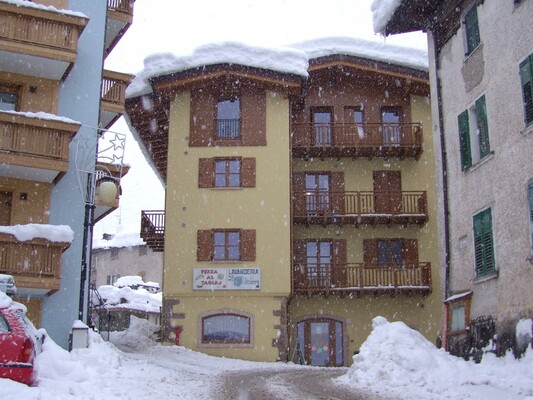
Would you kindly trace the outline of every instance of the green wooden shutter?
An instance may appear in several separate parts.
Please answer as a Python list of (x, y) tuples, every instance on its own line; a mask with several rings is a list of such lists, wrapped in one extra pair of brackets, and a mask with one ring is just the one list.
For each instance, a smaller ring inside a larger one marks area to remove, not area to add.
[(478, 99), (475, 104), (476, 116), (478, 128), (480, 155), (480, 160), (486, 156), (490, 153), (490, 147), (488, 126), (487, 117), (485, 96), (484, 95)]
[(458, 116), (459, 134), (460, 145), (461, 163), (462, 171), (466, 170), (471, 167), (472, 161), (470, 141), (469, 118), (468, 111), (465, 111)]
[(533, 123), (533, 55), (529, 55), (520, 65), (520, 75), (521, 83), (523, 94), (524, 112), (525, 122), (526, 125)]
[(480, 35), (478, 22), (477, 7), (475, 4), (467, 13), (465, 17), (466, 43), (467, 41), (467, 51), (466, 55), (470, 54), (476, 49), (480, 42)]
[(492, 225), (491, 209), (489, 208), (481, 212), (474, 216), (474, 234), (475, 256), (475, 266), (476, 276), (483, 276), (494, 271), (495, 267)]

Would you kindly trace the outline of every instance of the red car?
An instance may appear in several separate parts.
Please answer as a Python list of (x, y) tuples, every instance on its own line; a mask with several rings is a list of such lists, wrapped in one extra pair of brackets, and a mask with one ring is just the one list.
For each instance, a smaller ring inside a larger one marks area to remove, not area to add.
[(17, 307), (17, 303), (13, 303), (10, 307), (0, 308), (0, 378), (6, 378), (26, 384), (31, 385), (35, 382), (34, 361), (38, 344), (36, 336), (36, 331), (32, 324), (26, 317), (22, 308)]

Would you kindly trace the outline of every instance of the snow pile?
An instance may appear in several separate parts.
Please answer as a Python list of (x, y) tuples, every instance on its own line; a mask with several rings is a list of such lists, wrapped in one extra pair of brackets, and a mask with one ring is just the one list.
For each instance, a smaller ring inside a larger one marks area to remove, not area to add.
[(387, 23), (389, 22), (397, 8), (401, 5), (402, 0), (374, 0), (371, 6), (371, 10), (373, 14), (373, 26), (374, 32), (379, 33), (384, 33), (386, 28)]
[(128, 247), (141, 246), (146, 244), (140, 236), (139, 231), (124, 230), (117, 228), (117, 233), (113, 235), (110, 239), (98, 238), (93, 238), (93, 249), (119, 248)]
[(27, 225), (0, 226), (0, 233), (10, 234), (14, 236), (20, 241), (27, 241), (36, 238), (42, 238), (54, 242), (72, 243), (74, 237), (74, 233), (70, 226), (66, 225), (31, 224), (25, 224)]
[(14, 303), (12, 299), (6, 294), (2, 291), (0, 291), (0, 308), (5, 308), (9, 307)]
[[(531, 348), (522, 359), (516, 361), (511, 354), (499, 359), (492, 354), (485, 354), (482, 362), (478, 364), (453, 356), (441, 349), (438, 349), (418, 332), (411, 329), (402, 322), (388, 322), (384, 317), (376, 317), (373, 321), (373, 331), (362, 346), (358, 355), (354, 356), (353, 366), (346, 375), (340, 378), (340, 382), (374, 390), (379, 381), (379, 392), (401, 396), (416, 389), (416, 399), (430, 399), (441, 398), (462, 400), (478, 398), (501, 399), (523, 399), (525, 395), (533, 397), (533, 380), (529, 374), (533, 367), (533, 352)], [(472, 387), (476, 387), (476, 396), (472, 397)]]
[(327, 38), (317, 39), (295, 44), (290, 46), (305, 52), (310, 59), (314, 59), (331, 55), (345, 55), (364, 58), (412, 68), (425, 71), (428, 71), (428, 64), (427, 51), (407, 47), (395, 46), (380, 42), (372, 41), (357, 38), (337, 37), (332, 38)]
[(42, 10), (49, 11), (61, 14), (74, 16), (84, 18), (90, 18), (83, 13), (74, 11), (62, 9), (58, 9), (53, 6), (47, 6), (39, 4), (34, 3), (30, 1), (24, 0), (0, 0), (0, 2), (16, 5), (18, 7), (24, 7)]
[(144, 62), (145, 66), (144, 70), (140, 72), (126, 90), (126, 98), (136, 97), (150, 92), (150, 86), (148, 80), (155, 77), (210, 65), (223, 64), (232, 64), (265, 69), (307, 77), (308, 60), (305, 54), (297, 50), (288, 48), (265, 48), (248, 46), (244, 44), (235, 42), (224, 42), (205, 45), (197, 48), (190, 56), (177, 56), (171, 53), (158, 53), (147, 57)]
[[(108, 307), (117, 308), (122, 308), (147, 312), (159, 313), (162, 305), (162, 292), (158, 293), (153, 293), (145, 288), (139, 287), (138, 289), (134, 289), (128, 286), (118, 287), (107, 285), (103, 285), (98, 288), (98, 291)], [(124, 277), (125, 279), (130, 280), (134, 278), (136, 282), (140, 282), (143, 286), (159, 287), (159, 284), (155, 283), (145, 284), (140, 277), (129, 277)]]
[(110, 332), (110, 342), (119, 343), (120, 347), (129, 351), (143, 351), (149, 348), (149, 347), (157, 345), (157, 333), (161, 328), (161, 327), (148, 321), (148, 320), (136, 317), (132, 315), (130, 318), (129, 328), (123, 331), (114, 332)]

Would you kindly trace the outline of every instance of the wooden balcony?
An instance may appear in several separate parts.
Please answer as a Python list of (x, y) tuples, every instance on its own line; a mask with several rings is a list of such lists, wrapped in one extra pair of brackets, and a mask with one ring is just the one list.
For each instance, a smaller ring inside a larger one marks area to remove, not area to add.
[(29, 2), (27, 6), (21, 6), (15, 4), (0, 2), (0, 70), (10, 72), (59, 80), (66, 75), (76, 60), (79, 36), (90, 19), (75, 14), (61, 13), (40, 7)]
[(418, 123), (400, 124), (367, 123), (362, 125), (337, 123), (329, 124), (294, 123), (291, 130), (292, 144), (292, 152), (294, 157), (305, 158), (349, 157), (356, 158), (362, 157), (371, 158), (378, 157), (389, 158), (393, 157), (402, 158), (408, 157), (418, 159), (422, 153), (422, 144), (423, 138), (422, 125)]
[(104, 57), (107, 57), (112, 50), (132, 24), (133, 20), (134, 0), (107, 0), (107, 12), (106, 29), (104, 53)]
[(127, 87), (134, 77), (133, 75), (106, 70), (104, 70), (101, 91), (101, 107), (100, 120), (101, 124), (105, 129), (109, 129), (123, 114), (125, 109), (125, 92)]
[(164, 251), (165, 220), (165, 211), (143, 211), (141, 213), (141, 237), (154, 252), (160, 252)]
[(0, 111), (0, 172), (11, 177), (49, 182), (57, 181), (67, 172), (69, 158), (69, 143), (80, 127), (80, 124), (74, 121), (69, 122), (48, 114), (37, 114)]
[(400, 225), (407, 225), (414, 224), (423, 225), (428, 221), (427, 200), (427, 193), (423, 191), (417, 192), (404, 191), (400, 192), (357, 192), (293, 192), (293, 223), (306, 225), (319, 224), (327, 225), (331, 224), (342, 225), (351, 224), (356, 226), (361, 225), (395, 224)]
[(20, 292), (22, 288), (27, 289), (31, 289), (43, 294), (59, 290), (60, 286), (61, 264), (62, 252), (70, 246), (70, 243), (54, 242), (45, 239), (37, 238), (26, 241), (19, 241), (12, 234), (0, 233), (0, 273), (13, 275), (17, 286)]
[(378, 294), (382, 293), (393, 294), (401, 293), (408, 294), (415, 293), (428, 294), (432, 291), (431, 274), (431, 263), (422, 263), (403, 265), (370, 265), (359, 263), (351, 264), (298, 264), (293, 266), (293, 284), (294, 292), (301, 294), (355, 293), (359, 294), (366, 293)]

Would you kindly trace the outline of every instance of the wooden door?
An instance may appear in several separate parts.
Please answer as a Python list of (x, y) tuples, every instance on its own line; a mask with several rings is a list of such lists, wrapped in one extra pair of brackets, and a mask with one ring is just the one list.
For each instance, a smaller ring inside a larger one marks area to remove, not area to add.
[(307, 365), (320, 366), (340, 366), (344, 365), (343, 332), (344, 328), (342, 322), (327, 318), (315, 318), (308, 319), (298, 323), (297, 330), (298, 340), (297, 347), (301, 353), (300, 357), (303, 358)]
[(401, 212), (402, 189), (401, 188), (401, 171), (374, 171), (373, 175), (374, 197), (374, 208), (376, 213), (387, 213), (396, 214)]
[(0, 191), (0, 225), (5, 226), (10, 225), (11, 209), (12, 199), (12, 192)]

